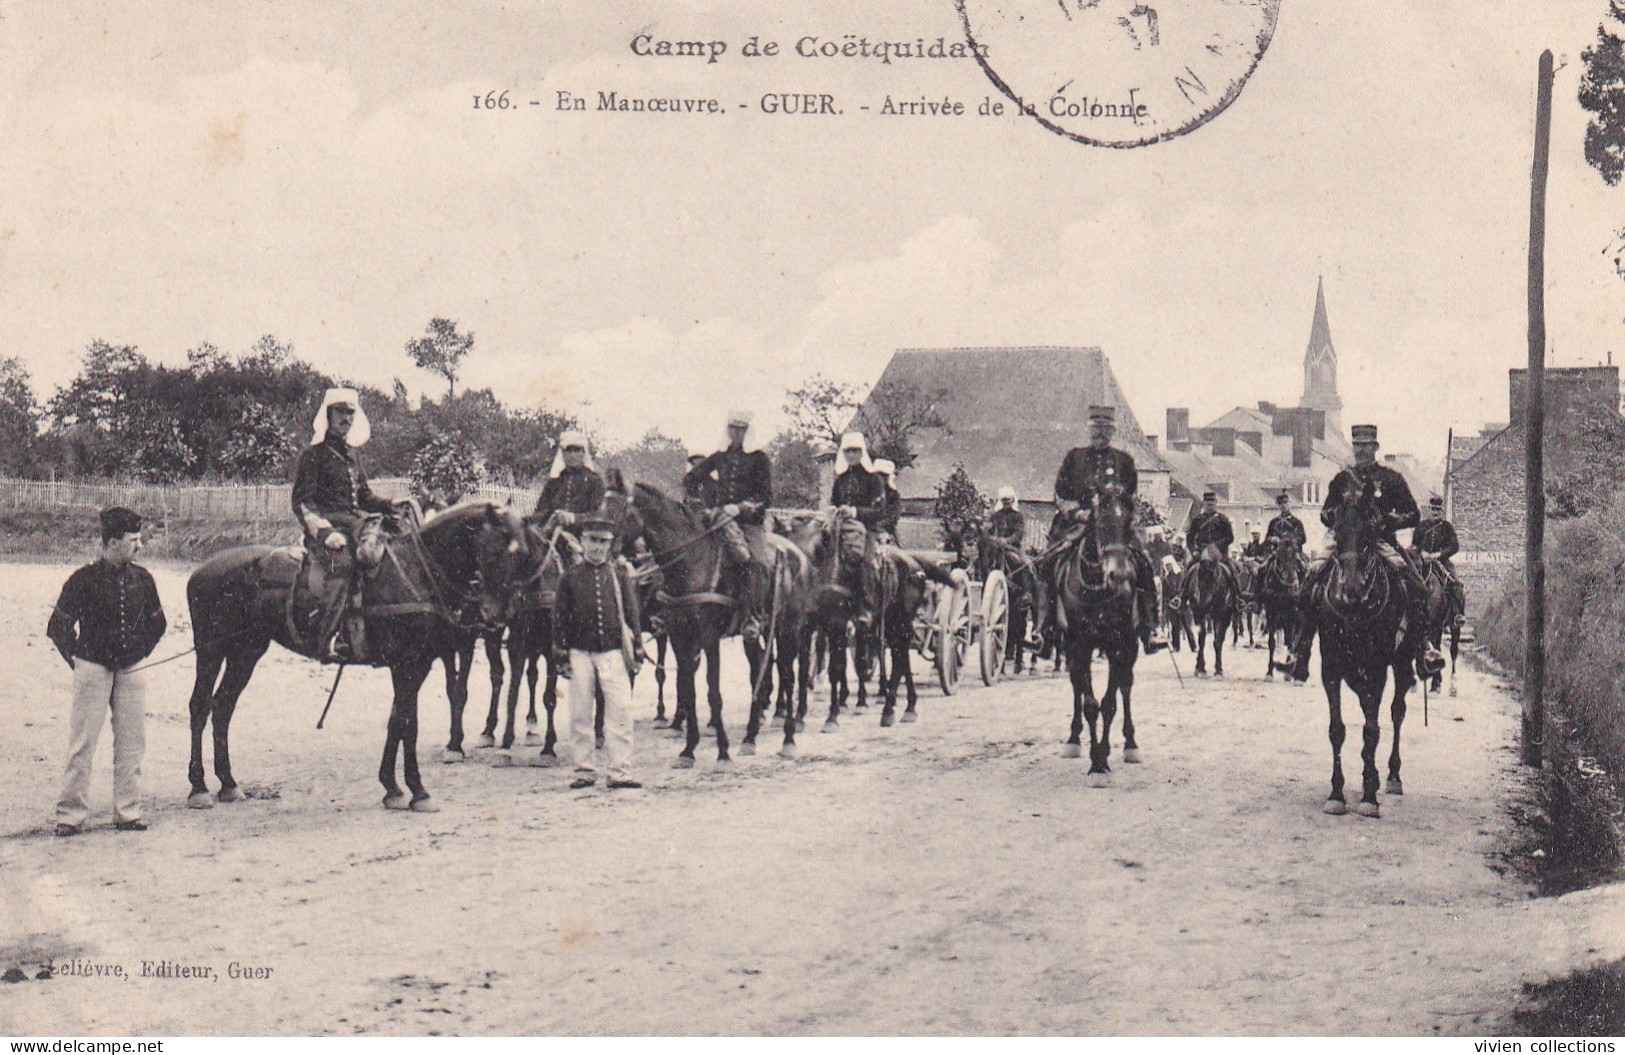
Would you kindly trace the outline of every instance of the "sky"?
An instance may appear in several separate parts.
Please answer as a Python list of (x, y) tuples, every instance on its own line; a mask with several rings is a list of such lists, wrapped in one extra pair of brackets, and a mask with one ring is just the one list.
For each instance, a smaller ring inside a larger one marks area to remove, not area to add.
[[(1547, 251), (1547, 307), (1554, 366), (1600, 363), (1620, 344), (1625, 288), (1605, 251), (1625, 221), (1625, 189), (1607, 188), (1583, 160), (1578, 66), (1607, 1), (1284, 0), (1272, 44), (1233, 106), (1190, 134), (1133, 151), (1081, 146), (1021, 117), (977, 118), (976, 104), (998, 93), (975, 62), (743, 59), (737, 49), (753, 34), (789, 49), (798, 37), (961, 38), (952, 3), (694, 1), (377, 3), (225, 1), (204, 5), (0, 4), (0, 354), (21, 357), (44, 395), (71, 377), (91, 340), (127, 343), (171, 364), (204, 340), (235, 352), (272, 333), (320, 368), (347, 379), (437, 394), (443, 384), (411, 367), (402, 347), (439, 315), (477, 336), (462, 380), (513, 403), (576, 410), (609, 439), (632, 440), (652, 427), (703, 446), (736, 406), (772, 430), (785, 392), (816, 373), (869, 385), (897, 347), (1058, 344), (1102, 347), (1146, 431), (1159, 434), (1166, 406), (1190, 406), (1194, 422), (1261, 400), (1296, 402), (1318, 275), (1323, 275), (1347, 421), (1378, 422), (1388, 450), (1441, 458), (1447, 432), (1507, 420), (1507, 369), (1526, 360), (1526, 256), (1536, 57), (1544, 46), (1558, 53)], [(557, 91), (719, 97), (723, 115), (559, 113)], [(637, 33), (731, 43), (719, 61), (633, 55)], [(953, 119), (854, 113), (887, 97), (960, 99), (973, 114)], [(831, 93), (846, 111), (841, 117), (762, 114), (757, 100), (772, 92)], [(475, 109), (473, 97), (504, 90), (522, 104), (504, 112)]]

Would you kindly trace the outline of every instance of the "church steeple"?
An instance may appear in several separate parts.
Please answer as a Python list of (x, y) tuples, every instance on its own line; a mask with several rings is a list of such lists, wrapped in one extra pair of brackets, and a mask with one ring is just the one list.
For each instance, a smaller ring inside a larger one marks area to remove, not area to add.
[(1331, 339), (1324, 294), (1323, 279), (1319, 279), (1310, 337), (1304, 359), (1304, 389), (1301, 401), (1302, 406), (1325, 411), (1327, 421), (1327, 431), (1334, 434), (1341, 431), (1340, 414), (1342, 403), (1337, 391), (1337, 355)]

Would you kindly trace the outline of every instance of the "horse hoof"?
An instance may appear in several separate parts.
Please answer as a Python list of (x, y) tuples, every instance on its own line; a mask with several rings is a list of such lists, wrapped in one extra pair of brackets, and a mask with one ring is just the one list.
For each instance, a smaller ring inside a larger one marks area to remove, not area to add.
[(1215, 679), (1222, 679), (1226, 676), (1222, 670), (1215, 670), (1212, 676)]
[(672, 768), (677, 769), (692, 769), (695, 765), (695, 761), (692, 757), (684, 756), (680, 756), (672, 762)]
[(527, 716), (525, 723), (528, 731), (538, 728), (539, 720), (536, 716)]
[(1385, 784), (1385, 793), (1391, 795), (1404, 795), (1403, 788), (1401, 779), (1397, 777), (1389, 777)]
[(669, 723), (666, 717), (658, 716), (652, 720), (652, 727), (656, 729), (664, 729), (668, 727)]
[(187, 800), (187, 807), (194, 809), (209, 809), (213, 807), (214, 803), (213, 797), (206, 791), (197, 791), (190, 794)]
[(475, 747), (488, 748), (494, 747), (496, 742), (494, 736), (489, 734), (482, 734), (475, 740)]
[(832, 719), (825, 722), (821, 729), (821, 733), (826, 734), (834, 733), (839, 731), (839, 723)]
[(779, 752), (780, 757), (787, 759), (795, 759), (798, 755), (798, 748), (796, 744), (792, 742), (783, 744)]
[(883, 713), (879, 723), (881, 727), (892, 727), (895, 723), (895, 717), (890, 711)]
[(1339, 816), (1347, 813), (1347, 804), (1343, 799), (1328, 799), (1323, 808), (1323, 813), (1330, 815), (1335, 815)]
[(405, 810), (410, 808), (410, 800), (404, 792), (396, 792), (386, 793), (382, 801), (385, 808), (393, 810)]
[(1274, 676), (1272, 672), (1268, 672), (1263, 676), (1263, 680), (1267, 682), (1274, 682)]
[(854, 713), (860, 713), (868, 710), (868, 703), (859, 701), (853, 708)]
[(1087, 776), (1088, 785), (1093, 788), (1105, 788), (1110, 786), (1110, 773), (1106, 771), (1091, 771)]
[(1138, 748), (1124, 748), (1122, 754), (1123, 762), (1130, 764), (1137, 764), (1141, 763), (1141, 757)]
[(731, 770), (734, 765), (733, 759), (729, 757), (720, 757), (714, 761), (714, 769), (721, 771)]
[(741, 756), (754, 756), (756, 753), (756, 744), (749, 742), (743, 742), (738, 749)]
[(232, 785), (228, 787), (223, 787), (217, 792), (216, 797), (218, 802), (236, 802), (243, 801), (246, 797), (240, 786)]
[(523, 744), (527, 747), (539, 746), (544, 742), (542, 737), (533, 731), (528, 730), (525, 734)]
[(445, 749), (442, 753), (441, 760), (442, 764), (451, 764), (466, 762), (466, 755), (461, 751), (449, 749)]
[(1376, 803), (1372, 803), (1361, 801), (1357, 807), (1357, 811), (1361, 816), (1371, 818), (1376, 818), (1380, 817), (1380, 806)]
[(1195, 673), (1195, 677), (1200, 678), (1205, 678), (1208, 676), (1206, 670), (1198, 669)]
[(902, 715), (900, 720), (905, 723), (912, 723), (918, 721), (917, 713), (913, 711), (905, 711)]
[(494, 754), (490, 760), (490, 765), (494, 768), (506, 768), (513, 766), (513, 758), (511, 752), (507, 750), (501, 750)]
[(1082, 753), (1081, 744), (1077, 743), (1066, 743), (1062, 749), (1061, 756), (1065, 758), (1080, 758)]
[(431, 800), (429, 796), (425, 795), (421, 797), (413, 799), (410, 804), (410, 809), (415, 812), (424, 813), (434, 813), (439, 812), (439, 806)]
[(555, 753), (550, 751), (543, 751), (538, 756), (535, 764), (540, 767), (547, 768), (552, 768), (559, 765), (559, 760)]

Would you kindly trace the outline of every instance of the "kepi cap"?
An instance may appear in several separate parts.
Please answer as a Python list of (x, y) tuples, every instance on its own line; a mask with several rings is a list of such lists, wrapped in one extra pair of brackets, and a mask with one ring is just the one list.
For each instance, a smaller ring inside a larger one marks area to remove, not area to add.
[(1203, 493), (1202, 498), (1204, 502), (1211, 501), (1217, 501), (1217, 497), (1216, 492), (1210, 490)]
[(752, 422), (752, 415), (749, 411), (743, 410), (731, 410), (728, 415), (727, 424), (730, 427), (741, 427), (748, 428)]
[(1378, 433), (1377, 426), (1368, 424), (1351, 426), (1351, 442), (1356, 443), (1378, 443)]
[(1101, 421), (1110, 423), (1115, 421), (1115, 406), (1096, 404), (1090, 406), (1088, 411), (1090, 422)]
[(1429, 502), (1430, 508), (1441, 509), (1444, 507), (1444, 501), (1442, 497), (1434, 495), (1430, 498)]
[(139, 514), (125, 507), (110, 507), (99, 514), (103, 543), (130, 533), (138, 532), (142, 529), (143, 519)]

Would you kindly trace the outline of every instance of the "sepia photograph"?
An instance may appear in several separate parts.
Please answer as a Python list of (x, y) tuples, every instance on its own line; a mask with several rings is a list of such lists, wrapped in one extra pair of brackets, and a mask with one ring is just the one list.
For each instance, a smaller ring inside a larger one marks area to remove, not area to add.
[(1317, 0), (628, 0), (220, 0), (214, 4), (0, 0), (0, 1013), (12, 1051), (92, 1051), (74, 1041), (345, 1037), (1097, 1037), (1446, 1038), (1459, 1051), (1612, 1052), (1625, 1027), (1625, 329), (1625, 0), (1321, 2)]

